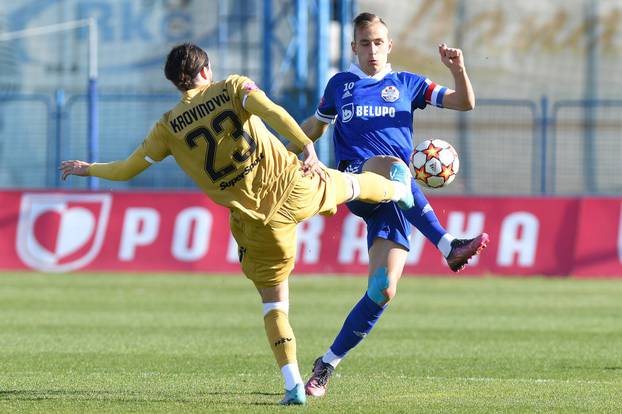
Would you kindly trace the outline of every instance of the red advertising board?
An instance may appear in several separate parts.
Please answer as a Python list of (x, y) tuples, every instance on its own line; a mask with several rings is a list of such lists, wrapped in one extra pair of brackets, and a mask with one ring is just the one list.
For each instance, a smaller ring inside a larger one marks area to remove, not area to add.
[[(154, 271), (239, 272), (236, 245), (228, 230), (228, 211), (212, 202), (200, 193), (156, 192), (32, 192), (0, 191), (0, 270), (36, 270), (50, 272), (93, 271)], [(497, 197), (430, 197), (439, 219), (451, 233), (459, 237), (469, 237), (485, 231), (492, 237), (488, 249), (461, 273), (467, 275), (562, 275), (622, 277), (622, 199)], [(364, 223), (342, 206), (335, 217), (316, 216), (301, 224), (298, 230), (298, 256), (296, 273), (367, 273), (367, 250)], [(439, 252), (414, 229), (405, 274), (451, 274)]]
[(622, 277), (622, 198), (586, 198), (581, 202), (577, 224), (577, 232), (579, 236), (575, 241), (575, 251), (573, 257), (574, 266), (572, 274), (583, 277), (590, 277), (594, 275), (615, 276)]

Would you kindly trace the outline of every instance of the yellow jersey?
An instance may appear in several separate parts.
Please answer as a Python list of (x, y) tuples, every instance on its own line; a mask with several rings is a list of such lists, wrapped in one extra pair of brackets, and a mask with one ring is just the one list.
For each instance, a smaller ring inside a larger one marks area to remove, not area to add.
[(169, 155), (173, 156), (178, 164), (193, 180), (204, 193), (215, 202), (256, 220), (267, 222), (275, 211), (280, 207), (301, 175), (299, 161), (266, 127), (259, 117), (251, 114), (244, 109), (245, 101), (250, 93), (261, 93), (253, 81), (244, 76), (232, 75), (225, 80), (184, 92), (181, 101), (158, 121), (142, 144), (145, 159), (150, 162), (160, 161)]

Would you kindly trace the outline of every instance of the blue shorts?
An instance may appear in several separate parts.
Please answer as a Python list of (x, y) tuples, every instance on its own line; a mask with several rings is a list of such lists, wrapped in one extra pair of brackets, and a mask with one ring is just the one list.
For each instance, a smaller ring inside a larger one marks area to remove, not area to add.
[[(345, 204), (350, 211), (364, 220), (367, 226), (367, 239), (368, 249), (372, 247), (373, 241), (377, 238), (381, 238), (392, 241), (402, 246), (409, 251), (409, 242), (411, 230), (411, 225), (407, 220), (402, 210), (394, 202), (375, 204), (371, 204), (359, 201), (352, 201)], [(355, 161), (341, 161), (337, 169), (349, 173), (361, 173), (365, 160), (357, 160)]]

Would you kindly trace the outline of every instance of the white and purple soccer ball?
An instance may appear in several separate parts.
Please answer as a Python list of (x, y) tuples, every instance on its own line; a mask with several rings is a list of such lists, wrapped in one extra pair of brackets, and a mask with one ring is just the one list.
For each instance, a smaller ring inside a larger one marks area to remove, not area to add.
[(424, 140), (416, 146), (410, 158), (410, 169), (416, 181), (424, 186), (432, 188), (440, 188), (449, 185), (455, 178), (460, 166), (458, 154), (451, 144), (443, 140), (438, 139)]

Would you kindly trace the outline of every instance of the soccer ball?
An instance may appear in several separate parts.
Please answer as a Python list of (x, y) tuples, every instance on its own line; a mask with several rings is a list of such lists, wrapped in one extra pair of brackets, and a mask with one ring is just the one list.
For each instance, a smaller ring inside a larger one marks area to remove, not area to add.
[(426, 140), (416, 146), (410, 158), (410, 169), (416, 181), (425, 186), (433, 188), (438, 188), (446, 186), (452, 182), (459, 170), (459, 158), (457, 153), (453, 146), (444, 140), (436, 139)]

